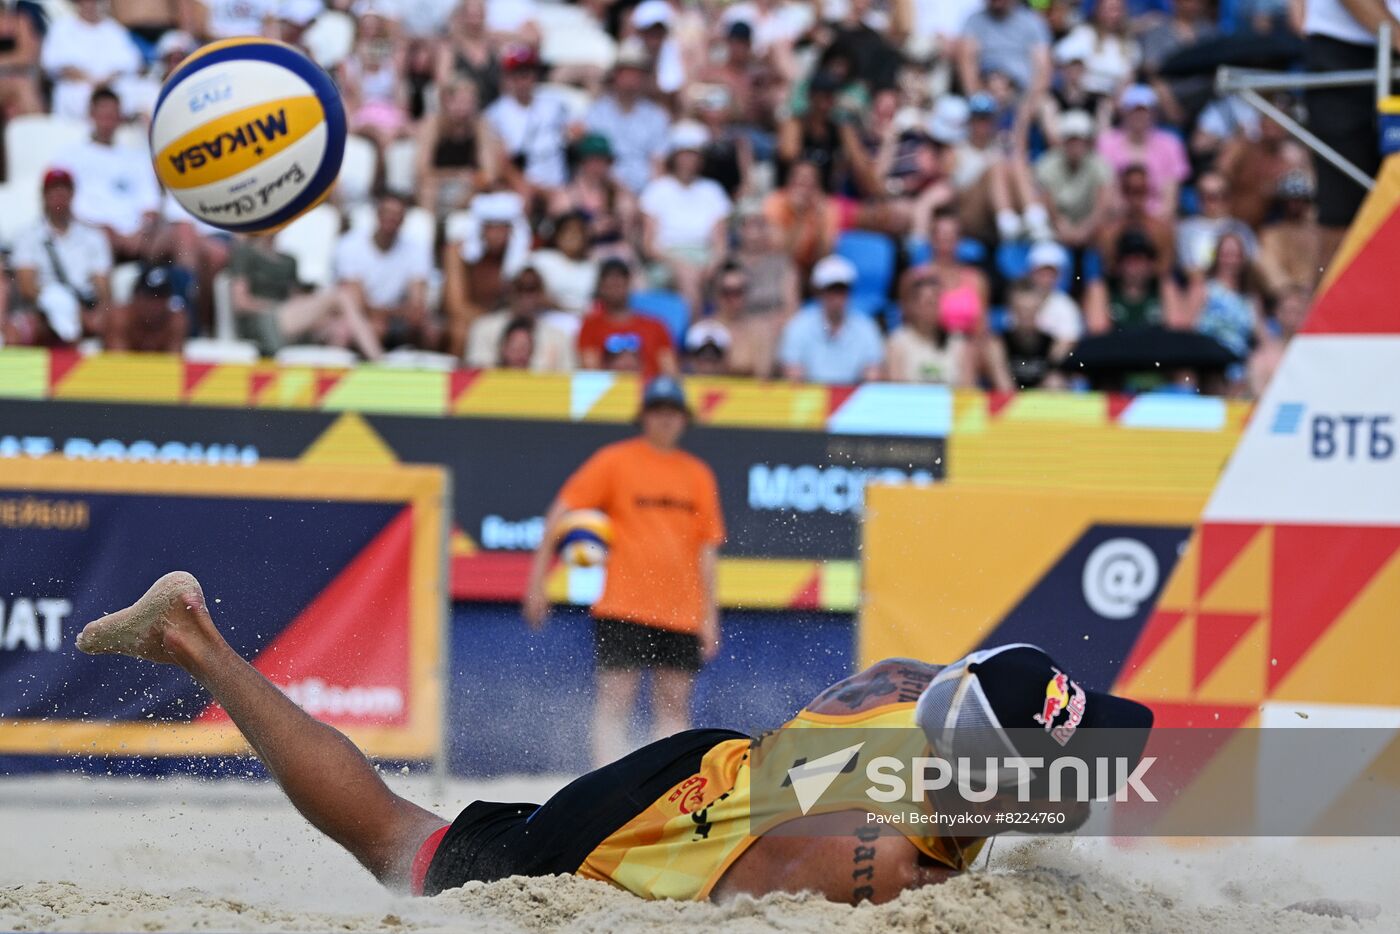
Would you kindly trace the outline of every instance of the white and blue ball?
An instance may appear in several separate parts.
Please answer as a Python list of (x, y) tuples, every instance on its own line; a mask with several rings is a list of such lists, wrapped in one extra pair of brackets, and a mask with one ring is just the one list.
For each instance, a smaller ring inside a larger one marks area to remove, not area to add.
[(588, 509), (570, 510), (561, 517), (555, 530), (555, 552), (564, 563), (573, 567), (594, 567), (602, 565), (606, 561), (612, 537), (612, 525), (608, 516), (601, 511)]
[(343, 102), (329, 74), (292, 46), (275, 40), (247, 37), (220, 41), (204, 46), (182, 62), (167, 79), (157, 101), (150, 128), (150, 143), (156, 173), (163, 186), (195, 217), (216, 227), (235, 232), (271, 231), (284, 226), (325, 199), (338, 176), (344, 152), (347, 128)]

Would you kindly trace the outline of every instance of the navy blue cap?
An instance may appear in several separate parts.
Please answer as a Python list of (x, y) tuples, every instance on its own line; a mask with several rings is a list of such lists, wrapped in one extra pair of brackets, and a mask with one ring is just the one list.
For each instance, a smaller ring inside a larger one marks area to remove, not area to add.
[(992, 115), (996, 114), (999, 109), (995, 99), (991, 94), (984, 92), (976, 92), (967, 100), (970, 113), (975, 116)]
[(678, 409), (689, 414), (689, 410), (684, 391), (679, 381), (670, 376), (662, 375), (654, 378), (645, 386), (642, 402), (642, 411), (664, 406)]

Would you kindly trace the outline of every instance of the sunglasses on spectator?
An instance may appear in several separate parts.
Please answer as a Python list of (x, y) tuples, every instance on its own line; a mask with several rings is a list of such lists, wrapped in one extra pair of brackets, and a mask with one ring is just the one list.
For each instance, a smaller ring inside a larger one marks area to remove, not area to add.
[(612, 355), (627, 353), (638, 353), (641, 349), (641, 339), (639, 335), (629, 333), (610, 335), (605, 341), (604, 346), (605, 352)]

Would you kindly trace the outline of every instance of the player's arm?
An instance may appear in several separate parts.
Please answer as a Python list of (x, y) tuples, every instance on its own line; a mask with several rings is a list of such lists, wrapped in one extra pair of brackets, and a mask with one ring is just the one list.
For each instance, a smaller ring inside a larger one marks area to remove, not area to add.
[(545, 588), (546, 576), (552, 561), (555, 533), (560, 519), (568, 509), (562, 498), (556, 498), (547, 511), (545, 518), (543, 535), (533, 555), (522, 610), (527, 624), (536, 629), (543, 623), (548, 611), (548, 600)]
[(701, 547), (700, 566), (703, 609), (703, 614), (700, 634), (702, 659), (707, 663), (713, 660), (718, 654), (721, 638), (717, 597), (717, 580), (718, 546), (712, 544)]

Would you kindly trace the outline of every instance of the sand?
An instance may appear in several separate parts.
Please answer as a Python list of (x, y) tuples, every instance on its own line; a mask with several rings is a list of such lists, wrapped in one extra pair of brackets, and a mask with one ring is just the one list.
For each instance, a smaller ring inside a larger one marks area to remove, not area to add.
[[(890, 905), (849, 908), (805, 896), (774, 896), (717, 904), (647, 903), (608, 886), (570, 877), (475, 883), (432, 899), (403, 898), (384, 893), (349, 857), (309, 828), (271, 786), (263, 783), (61, 777), (0, 780), (0, 931), (461, 931), (513, 932), (592, 931), (612, 934), (682, 928), (750, 932), (839, 930), (846, 934), (881, 931), (1014, 932), (1071, 930), (1080, 934), (1198, 930), (1285, 933), (1297, 931), (1390, 932), (1400, 925), (1400, 904), (1392, 879), (1400, 848), (1392, 841), (1197, 843), (1115, 845), (1103, 840), (998, 840), (987, 868), (946, 884), (908, 893)], [(441, 795), (426, 778), (390, 776), (397, 791), (447, 814), (476, 797), (504, 800), (540, 799), (562, 783), (562, 777), (450, 783)], [(1302, 901), (1310, 911), (1287, 909)]]

